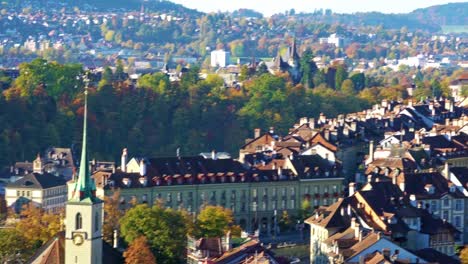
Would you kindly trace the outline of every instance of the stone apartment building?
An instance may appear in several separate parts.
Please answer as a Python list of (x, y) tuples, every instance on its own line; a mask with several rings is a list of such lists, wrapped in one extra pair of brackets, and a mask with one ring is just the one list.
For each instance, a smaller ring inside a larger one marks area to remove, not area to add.
[(153, 203), (157, 201), (163, 202), (165, 206), (173, 208), (183, 208), (192, 213), (196, 213), (204, 204), (219, 205), (232, 209), (237, 224), (249, 231), (259, 230), (262, 234), (273, 234), (278, 231), (277, 225), (278, 217), (285, 210), (291, 216), (297, 215), (301, 204), (304, 199), (312, 199), (316, 205), (330, 204), (337, 200), (342, 192), (342, 178), (332, 173), (325, 174), (319, 171), (313, 174), (303, 174), (304, 168), (316, 167), (313, 163), (306, 166), (306, 162), (299, 160), (290, 163), (289, 167), (272, 169), (252, 169), (244, 167), (240, 162), (230, 159), (207, 159), (200, 156), (194, 157), (181, 157), (141, 159), (137, 167), (120, 166), (126, 171), (118, 170), (114, 173), (110, 172), (98, 172), (93, 175), (97, 185), (97, 192), (99, 196), (111, 195), (115, 188), (119, 188), (121, 192), (121, 204), (127, 204), (133, 199), (140, 203)]

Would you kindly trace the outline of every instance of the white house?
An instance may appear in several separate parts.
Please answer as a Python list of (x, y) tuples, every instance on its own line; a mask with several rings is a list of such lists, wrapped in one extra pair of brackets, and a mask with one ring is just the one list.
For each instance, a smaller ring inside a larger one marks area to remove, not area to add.
[(225, 67), (229, 64), (230, 60), (230, 52), (229, 52), (222, 50), (216, 50), (211, 52), (211, 67)]
[(42, 174), (36, 173), (31, 173), (16, 181), (7, 185), (5, 195), (7, 206), (12, 208), (19, 212), (24, 204), (31, 203), (48, 211), (55, 212), (60, 209), (64, 208), (67, 197), (67, 189), (66, 182), (63, 178), (47, 173)]

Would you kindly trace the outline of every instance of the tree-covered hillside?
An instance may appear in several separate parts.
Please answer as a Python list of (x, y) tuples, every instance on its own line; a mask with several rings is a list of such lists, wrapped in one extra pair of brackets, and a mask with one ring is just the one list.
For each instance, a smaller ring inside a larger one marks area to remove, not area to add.
[(439, 5), (433, 6), (426, 8), (417, 9), (407, 15), (417, 18), (420, 21), (431, 21), (436, 24), (441, 25), (468, 25), (468, 1), (463, 3), (451, 3), (443, 5)]

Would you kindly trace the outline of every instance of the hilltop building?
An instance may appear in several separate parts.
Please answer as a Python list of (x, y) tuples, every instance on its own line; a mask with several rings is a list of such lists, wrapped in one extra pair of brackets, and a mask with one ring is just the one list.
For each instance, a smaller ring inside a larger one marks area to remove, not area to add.
[(222, 50), (216, 50), (211, 52), (211, 67), (226, 67), (230, 62), (230, 52)]
[(296, 42), (295, 37), (292, 42), (283, 54), (279, 50), (275, 59), (271, 62), (267, 62), (266, 64), (270, 72), (273, 74), (280, 72), (288, 72), (290, 75), (294, 83), (298, 83), (301, 81), (302, 75), (300, 67), (300, 58), (297, 51)]

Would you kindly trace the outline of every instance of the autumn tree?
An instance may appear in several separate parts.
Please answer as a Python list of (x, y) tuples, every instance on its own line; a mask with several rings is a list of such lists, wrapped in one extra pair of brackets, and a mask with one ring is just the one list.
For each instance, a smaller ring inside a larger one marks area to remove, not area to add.
[(113, 236), (114, 230), (119, 230), (120, 228), (119, 222), (124, 214), (123, 210), (120, 209), (120, 190), (115, 190), (111, 196), (105, 196), (104, 201), (104, 213), (106, 221), (104, 221), (103, 226), (103, 239), (108, 243), (112, 244), (113, 240)]
[(39, 246), (45, 243), (58, 233), (58, 232), (64, 228), (62, 227), (63, 221), (63, 212), (59, 213), (50, 213), (45, 211), (41, 208), (39, 208), (34, 205), (30, 203), (23, 206), (23, 209), (20, 214), (20, 220), (16, 225), (16, 229), (31, 245), (35, 246)]
[(462, 264), (468, 264), (468, 247), (465, 246), (461, 251), (460, 254), (460, 260)]
[(125, 263), (128, 264), (139, 264), (143, 263), (148, 264), (156, 264), (156, 260), (147, 242), (147, 240), (145, 236), (141, 236), (132, 241), (127, 250), (125, 251), (123, 255), (125, 259)]
[(220, 206), (205, 206), (200, 212), (197, 217), (195, 232), (197, 237), (220, 237), (224, 236), (229, 229), (233, 222), (233, 215), (231, 210)]

